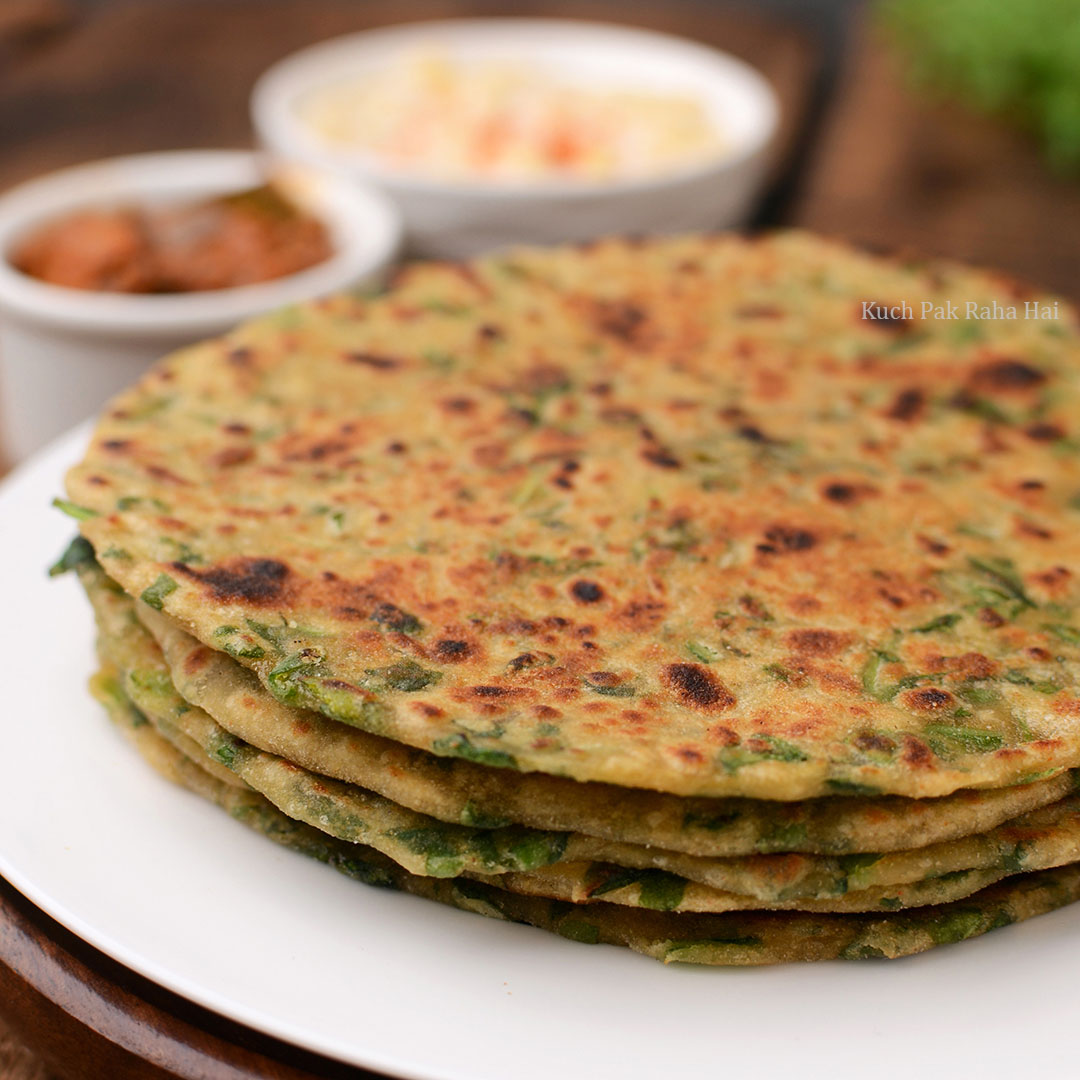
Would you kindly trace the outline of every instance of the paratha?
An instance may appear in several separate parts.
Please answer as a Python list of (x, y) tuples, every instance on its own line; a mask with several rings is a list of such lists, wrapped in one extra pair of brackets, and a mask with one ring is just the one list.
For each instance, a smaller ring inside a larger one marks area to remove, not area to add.
[(490, 917), (526, 923), (581, 943), (620, 945), (663, 961), (723, 966), (742, 966), (835, 959), (895, 958), (971, 938), (1071, 903), (1080, 897), (1080, 867), (1075, 865), (1016, 877), (954, 903), (890, 915), (838, 915), (771, 913), (691, 915), (623, 908), (607, 903), (580, 905), (517, 894), (477, 881), (415, 877), (369, 848), (337, 841), (280, 813), (262, 796), (223, 784), (160, 737), (144, 717), (93, 682), (113, 720), (144, 756), (161, 774), (225, 808), (231, 816), (287, 848), (315, 858), (366, 884), (398, 889)]
[[(1000, 787), (1080, 764), (1080, 583), (1077, 320), (1068, 307), (986, 272), (877, 258), (800, 233), (756, 238), (693, 237), (498, 254), (467, 264), (415, 264), (382, 297), (341, 297), (278, 313), (168, 358), (108, 407), (85, 459), (68, 477), (69, 505), (110, 575), (210, 647), (229, 652), (281, 700), (434, 753), (492, 766), (690, 795), (800, 799), (830, 794), (944, 795), (963, 787)], [(920, 314), (924, 303), (960, 317), (893, 317), (904, 303)], [(1045, 318), (1009, 318), (1029, 300)]]
[[(206, 757), (203, 748), (177, 726), (165, 717), (154, 724), (158, 733), (180, 753), (191, 759), (200, 759)], [(97, 696), (107, 692), (117, 699), (118, 707), (123, 708), (130, 700), (122, 685), (123, 677), (115, 665), (109, 650), (99, 641), (98, 656), (103, 665), (113, 674), (109, 679), (99, 673)], [(200, 762), (207, 772), (226, 785), (245, 789), (249, 786), (233, 771), (211, 758)], [(133, 674), (136, 681), (144, 676), (141, 671)], [(116, 663), (121, 663), (129, 657), (117, 656)], [(124, 647), (120, 646), (121, 654)]]
[[(159, 649), (149, 633), (132, 616), (133, 602), (88, 561), (79, 567), (95, 609), (105, 662), (116, 667), (125, 693), (166, 738), (211, 771), (225, 768), (288, 815), (342, 840), (370, 845), (412, 873), (438, 877), (512, 875), (512, 890), (572, 900), (610, 892), (613, 901), (638, 906), (654, 895), (677, 910), (724, 911), (766, 907), (837, 911), (908, 907), (946, 902), (982, 888), (1005, 875), (1060, 865), (1080, 857), (1080, 796), (1071, 796), (983, 834), (911, 851), (835, 858), (797, 854), (712, 859), (598, 839), (584, 835), (508, 827), (484, 829), (440, 822), (359, 787), (328, 779), (234, 738), (201, 709), (188, 703), (172, 686)], [(559, 864), (547, 873), (533, 871)]]
[[(287, 764), (260, 754), (246, 759), (242, 753), (231, 757), (238, 776), (250, 777), (252, 784), (234, 782), (225, 786), (255, 792), (293, 822), (320, 830), (337, 842), (363, 846), (416, 876), (487, 881), (511, 892), (576, 903), (602, 902), (637, 908), (678, 912), (710, 913), (756, 910), (789, 910), (823, 912), (893, 911), (948, 902), (963, 898), (1010, 875), (1004, 868), (959, 870), (915, 881), (848, 892), (835, 885), (826, 886), (823, 898), (809, 893), (810, 883), (804, 879), (789, 890), (795, 898), (779, 899), (775, 890), (764, 897), (733, 892), (652, 868), (636, 870), (610, 864), (558, 860), (567, 847), (534, 846), (530, 838), (508, 834), (490, 841), (454, 836), (451, 830), (424, 829), (395, 814), (394, 808), (318, 787), (315, 793), (304, 778), (290, 778)], [(176, 739), (176, 726), (163, 715), (138, 711), (164, 740), (220, 783), (218, 759), (191, 740)], [(118, 702), (126, 698), (123, 677), (105, 656), (103, 669), (96, 677), (96, 694)]]
[(155, 637), (179, 694), (205, 710), (227, 731), (250, 744), (310, 770), (369, 789), (403, 805), (444, 821), (470, 825), (526, 824), (535, 828), (579, 832), (619, 842), (645, 845), (707, 857), (783, 852), (838, 854), (906, 850), (987, 831), (1015, 817), (1058, 800), (1074, 789), (1077, 775), (1067, 773), (1005, 789), (963, 790), (936, 799), (836, 796), (800, 802), (690, 798), (528, 773), (517, 775), (472, 762), (443, 758), (278, 702), (249, 671), (224, 654), (207, 648), (146, 604), (138, 604), (137, 616)]
[(716, 889), (657, 871), (634, 872), (604, 864), (561, 863), (527, 872), (512, 872), (494, 877), (461, 876), (486, 882), (515, 893), (586, 905), (599, 902), (638, 909), (668, 911), (674, 913), (722, 913), (740, 911), (791, 911), (835, 914), (898, 911), (953, 902), (971, 895), (1011, 875), (1003, 871), (971, 870), (894, 886), (876, 887), (831, 897), (763, 901), (756, 898)]

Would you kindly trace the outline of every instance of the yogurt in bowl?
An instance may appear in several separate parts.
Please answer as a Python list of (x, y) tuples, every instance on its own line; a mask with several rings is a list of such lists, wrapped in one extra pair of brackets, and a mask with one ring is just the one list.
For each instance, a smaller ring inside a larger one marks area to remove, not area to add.
[[(147, 154), (116, 158), (66, 169), (16, 187), (0, 197), (0, 431), (8, 461), (20, 459), (101, 406), (113, 394), (137, 378), (149, 362), (178, 347), (223, 332), (236, 323), (272, 309), (347, 288), (375, 286), (397, 256), (401, 238), (400, 214), (382, 194), (356, 182), (307, 165), (274, 163), (253, 152), (197, 150)], [(18, 269), (13, 263), (36, 233), (83, 212), (108, 212), (131, 207), (170, 208), (260, 187), (268, 178), (300, 209), (323, 224), (329, 238), (330, 255), (297, 272), (247, 284), (164, 294), (71, 288), (41, 280)]]
[(385, 190), (403, 210), (410, 247), (423, 254), (457, 258), (508, 244), (578, 241), (613, 232), (654, 233), (707, 229), (743, 224), (759, 193), (778, 120), (777, 99), (768, 82), (750, 66), (720, 51), (674, 37), (624, 27), (567, 20), (496, 18), (408, 24), (355, 34), (313, 46), (275, 65), (257, 82), (251, 102), (255, 126), (263, 142), (274, 151), (371, 181)]
[(397, 171), (455, 182), (529, 182), (562, 180), (588, 184), (657, 177), (724, 154), (726, 144), (721, 128), (699, 96), (676, 89), (596, 86), (556, 67), (480, 59), (470, 63), (434, 48), (404, 54), (380, 71), (328, 83), (301, 97), (296, 106), (299, 119), (330, 148), (361, 153)]

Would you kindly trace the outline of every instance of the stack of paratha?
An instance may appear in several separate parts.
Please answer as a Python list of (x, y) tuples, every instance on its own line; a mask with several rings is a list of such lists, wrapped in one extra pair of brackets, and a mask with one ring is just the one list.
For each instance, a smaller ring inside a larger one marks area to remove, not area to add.
[(274, 315), (167, 359), (109, 407), (67, 489), (82, 534), (59, 565), (77, 569), (96, 611), (103, 668), (93, 689), (156, 766), (267, 835), (362, 879), (590, 942), (618, 943), (662, 959), (724, 964), (901, 955), (969, 937), (1080, 897), (1080, 685), (1080, 338), (1072, 312), (990, 273), (867, 256), (804, 234), (760, 238), (696, 237), (501, 254), (471, 263), (410, 265), (382, 296), (344, 296)]

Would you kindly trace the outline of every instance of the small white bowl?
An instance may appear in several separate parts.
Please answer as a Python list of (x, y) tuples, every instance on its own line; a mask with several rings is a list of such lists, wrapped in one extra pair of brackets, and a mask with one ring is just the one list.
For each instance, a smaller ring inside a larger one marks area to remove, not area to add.
[[(314, 163), (375, 183), (393, 197), (403, 211), (410, 248), (420, 254), (457, 258), (509, 244), (578, 241), (609, 233), (666, 233), (728, 227), (744, 223), (763, 182), (767, 151), (778, 125), (778, 101), (769, 83), (754, 69), (724, 52), (668, 35), (605, 24), (552, 19), (492, 18), (408, 24), (350, 35), (307, 48), (273, 66), (257, 81), (252, 98), (253, 121), (263, 144), (284, 156)], [(728, 144), (714, 157), (670, 173), (645, 178), (607, 181), (539, 180), (532, 182), (433, 179), (388, 167), (361, 151), (333, 146), (311, 130), (298, 113), (298, 104), (312, 91), (380, 69), (401, 54), (432, 46), (459, 63), (498, 59), (570, 73), (578, 81), (610, 88), (656, 89), (694, 94), (702, 101)]]
[[(276, 163), (252, 152), (195, 150), (120, 157), (66, 169), (16, 187), (0, 197), (0, 433), (9, 462), (20, 459), (98, 408), (112, 395), (136, 379), (150, 362), (177, 347), (217, 334), (258, 313), (342, 289), (375, 284), (394, 261), (402, 240), (400, 214), (384, 195), (342, 177), (306, 166)], [(138, 295), (77, 290), (44, 283), (19, 272), (10, 264), (11, 249), (35, 228), (80, 209), (189, 203), (258, 185), (271, 175), (299, 206), (326, 224), (335, 253), (329, 259), (298, 273), (267, 282), (220, 290), (170, 295)]]

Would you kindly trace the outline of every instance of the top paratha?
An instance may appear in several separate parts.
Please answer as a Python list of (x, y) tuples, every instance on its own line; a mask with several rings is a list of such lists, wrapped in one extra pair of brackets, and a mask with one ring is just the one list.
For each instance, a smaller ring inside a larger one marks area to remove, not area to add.
[[(277, 697), (427, 750), (494, 765), (689, 794), (795, 799), (840, 792), (941, 795), (962, 787), (1001, 786), (1080, 760), (1080, 615), (1080, 476), (1078, 340), (1074, 316), (1023, 318), (1025, 297), (1008, 281), (950, 266), (899, 265), (796, 233), (762, 239), (694, 238), (515, 253), (465, 265), (418, 265), (380, 299), (343, 298), (280, 313), (169, 359), (113, 404), (68, 482), (70, 497), (90, 514), (80, 524), (111, 575), (204, 641), (248, 665)], [(863, 303), (954, 306), (958, 317), (863, 319)]]

